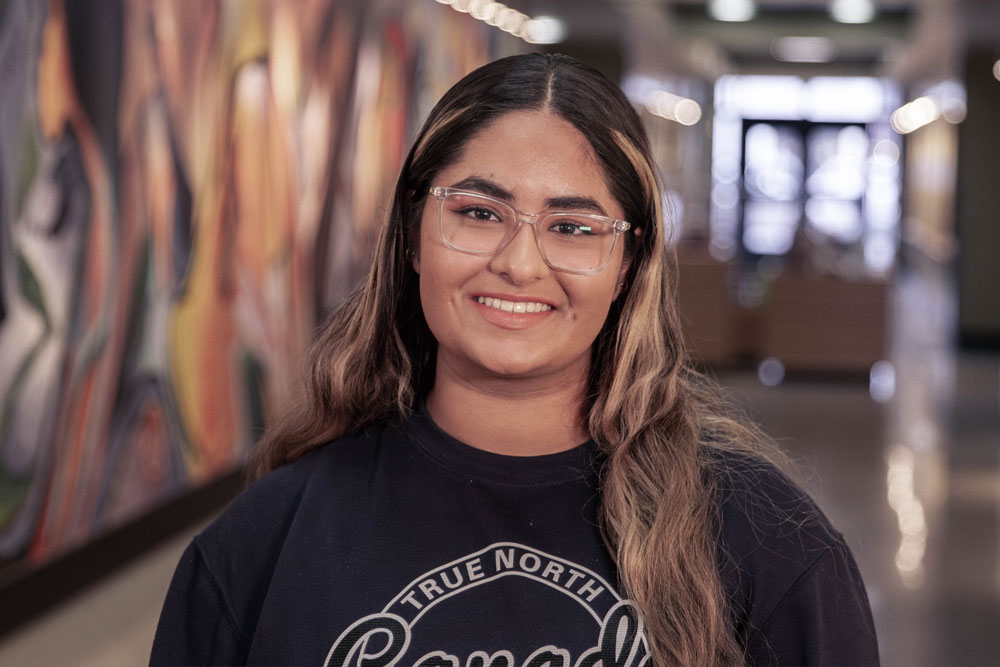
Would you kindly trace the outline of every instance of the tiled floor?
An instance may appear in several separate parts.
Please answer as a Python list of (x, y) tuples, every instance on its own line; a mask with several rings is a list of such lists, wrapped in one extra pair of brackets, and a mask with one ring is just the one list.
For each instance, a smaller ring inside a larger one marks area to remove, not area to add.
[[(874, 401), (865, 382), (790, 380), (774, 388), (763, 387), (750, 373), (723, 373), (718, 379), (785, 445), (798, 462), (806, 484), (850, 543), (867, 583), (878, 629), (884, 665), (1000, 665), (1000, 353), (954, 353), (949, 344), (954, 311), (947, 284), (901, 278), (896, 289), (892, 360), (895, 370), (895, 390), (889, 402)], [(145, 663), (157, 614), (171, 571), (190, 533), (180, 537), (0, 644), (0, 664), (127, 665)]]

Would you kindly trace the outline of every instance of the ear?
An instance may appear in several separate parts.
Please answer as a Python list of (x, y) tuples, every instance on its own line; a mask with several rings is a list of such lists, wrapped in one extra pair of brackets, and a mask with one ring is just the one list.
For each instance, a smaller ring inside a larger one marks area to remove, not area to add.
[(625, 282), (628, 269), (631, 263), (629, 259), (625, 258), (622, 263), (622, 266), (618, 274), (615, 290), (612, 301), (617, 300), (624, 290), (626, 286)]
[(406, 255), (410, 262), (415, 272), (419, 275), (420, 271), (420, 264), (419, 253), (416, 251), (411, 249), (406, 251)]

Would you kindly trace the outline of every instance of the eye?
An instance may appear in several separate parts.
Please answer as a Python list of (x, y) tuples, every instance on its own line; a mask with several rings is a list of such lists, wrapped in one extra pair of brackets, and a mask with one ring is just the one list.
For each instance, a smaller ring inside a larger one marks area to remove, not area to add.
[(572, 236), (595, 235), (601, 232), (592, 221), (586, 220), (578, 220), (570, 218), (562, 218), (552, 222), (547, 228), (548, 231), (565, 236)]
[(460, 215), (477, 221), (488, 222), (493, 222), (500, 221), (500, 216), (492, 210), (486, 207), (485, 206), (467, 206), (456, 211)]

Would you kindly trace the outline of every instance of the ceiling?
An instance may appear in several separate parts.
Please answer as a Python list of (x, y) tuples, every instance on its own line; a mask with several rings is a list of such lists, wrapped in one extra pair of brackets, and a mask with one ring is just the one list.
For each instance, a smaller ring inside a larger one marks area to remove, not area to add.
[[(875, 17), (871, 22), (859, 24), (838, 23), (830, 18), (825, 0), (800, 0), (795, 3), (760, 0), (755, 18), (746, 22), (721, 22), (708, 17), (704, 1), (688, 0), (675, 0), (667, 10), (678, 32), (690, 38), (709, 40), (722, 49), (731, 67), (743, 71), (847, 71), (851, 70), (868, 72), (877, 69), (910, 38), (915, 20), (915, 8), (907, 1), (882, 2)], [(816, 57), (832, 58), (827, 62), (790, 62), (777, 59), (775, 54), (782, 55), (779, 48), (781, 38), (813, 38), (810, 43), (823, 45), (826, 53), (815, 53)]]
[[(826, 0), (757, 0), (758, 10), (754, 19), (744, 22), (722, 22), (709, 18), (705, 0), (524, 0), (524, 10), (531, 14), (549, 13), (567, 21), (569, 41), (555, 48), (577, 52), (588, 49), (621, 54), (632, 69), (688, 73), (710, 78), (729, 72), (749, 73), (848, 74), (887, 76), (910, 82), (947, 78), (958, 72), (961, 51), (971, 42), (1000, 44), (1000, 0), (876, 0), (878, 12), (873, 22), (861, 24), (836, 23), (829, 17)], [(774, 56), (774, 39), (782, 37), (823, 37), (836, 56), (828, 63), (781, 62)]]

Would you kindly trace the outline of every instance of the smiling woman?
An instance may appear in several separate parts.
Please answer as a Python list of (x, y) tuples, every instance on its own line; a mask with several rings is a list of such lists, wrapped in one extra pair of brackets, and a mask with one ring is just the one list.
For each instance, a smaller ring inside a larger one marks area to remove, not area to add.
[[(462, 441), (488, 450), (525, 455), (565, 450), (587, 440), (579, 414), (565, 407), (581, 403), (589, 370), (591, 346), (605, 322), (608, 310), (629, 265), (612, 218), (593, 219), (593, 226), (603, 225), (608, 233), (583, 236), (585, 243), (550, 240), (575, 217), (595, 211), (621, 218), (624, 213), (609, 191), (586, 138), (569, 123), (550, 111), (513, 111), (488, 124), (467, 142), (456, 161), (439, 172), (433, 182), (476, 186), (526, 210), (541, 211), (532, 222), (510, 205), (448, 190), (438, 207), (432, 198), (421, 215), (419, 251), (412, 264), (420, 276), (420, 293), (423, 315), (438, 345), (435, 383), (426, 402), (434, 422)], [(521, 415), (522, 435), (501, 427), (511, 414)], [(576, 205), (570, 216), (547, 214), (553, 203)], [(580, 269), (573, 272), (552, 267), (553, 258)], [(487, 246), (479, 242), (489, 236), (495, 237)], [(474, 246), (483, 250), (471, 252), (463, 248)]]
[(733, 418), (710, 382), (690, 368), (673, 304), (660, 191), (640, 120), (616, 86), (569, 57), (537, 54), (504, 59), (476, 70), (453, 87), (432, 110), (402, 168), (368, 279), (327, 322), (311, 352), (311, 375), (297, 407), (268, 432), (252, 456), (255, 483), (184, 554), (167, 597), (152, 653), (153, 663), (447, 665), (875, 664), (878, 656), (866, 594), (848, 548), (815, 505), (777, 470), (773, 446), (753, 426)]

